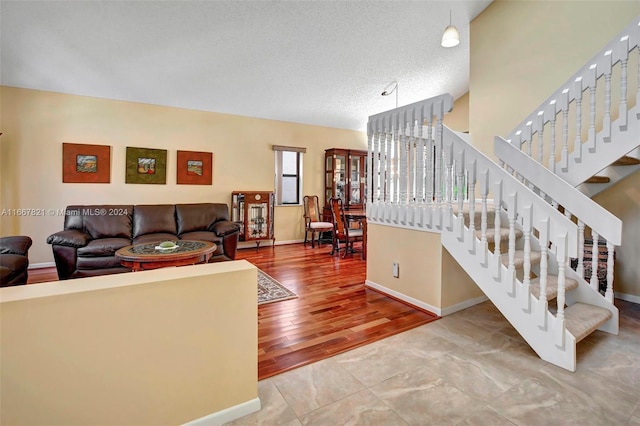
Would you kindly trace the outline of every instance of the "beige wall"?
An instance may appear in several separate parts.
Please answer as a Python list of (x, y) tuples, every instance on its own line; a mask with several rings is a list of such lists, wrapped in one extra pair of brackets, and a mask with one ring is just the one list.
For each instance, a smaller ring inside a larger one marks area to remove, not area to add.
[[(257, 399), (257, 351), (256, 268), (245, 260), (89, 278), (0, 289), (2, 345), (0, 351), (2, 361), (0, 423), (30, 425), (87, 425), (91, 424), (134, 425), (181, 424)], [(218, 327), (231, 323), (233, 327)]]
[[(1, 109), (0, 200), (2, 209), (30, 208), (37, 209), (58, 209), (70, 204), (118, 204), (212, 202), (229, 202), (233, 190), (274, 190), (274, 156), (271, 145), (299, 146), (308, 148), (304, 158), (304, 193), (323, 195), (324, 150), (333, 147), (366, 149), (366, 134), (361, 132), (152, 105), (5, 87), (0, 87)], [(111, 184), (62, 184), (62, 142), (111, 145)], [(168, 149), (167, 185), (124, 184), (126, 146)], [(30, 252), (31, 263), (49, 262), (53, 260), (50, 246), (45, 241), (47, 236), (62, 229), (63, 217), (15, 217), (5, 215), (1, 218), (1, 235), (27, 234), (33, 238), (34, 244)], [(177, 149), (214, 152), (213, 186), (176, 185), (176, 154)], [(275, 218), (275, 236), (279, 242), (303, 239), (302, 207), (276, 207)]]
[(482, 297), (484, 294), (481, 290), (452, 256), (443, 246), (442, 251), (442, 278), (443, 276), (442, 288), (441, 307), (445, 310), (448, 308), (455, 307), (469, 301)]
[[(442, 246), (439, 233), (425, 232), (374, 224), (368, 226), (367, 280), (373, 283), (420, 302), (422, 306), (436, 308), (439, 312), (482, 296), (482, 292), (460, 266)], [(392, 262), (398, 262), (400, 266), (399, 278), (392, 276)]]
[[(441, 308), (441, 256), (442, 248), (439, 234), (435, 233), (417, 231), (381, 225), (369, 224), (367, 231), (367, 280), (437, 308)], [(392, 273), (392, 262), (399, 262), (399, 278), (393, 278)]]
[(455, 131), (462, 132), (469, 132), (469, 92), (454, 101), (454, 105), (452, 111), (445, 115), (443, 122), (446, 126)]
[[(493, 136), (498, 135), (505, 136), (556, 90), (640, 13), (640, 1), (591, 1), (587, 2), (567, 1), (495, 1), (471, 23), (470, 92), (469, 106), (470, 128), (473, 145), (493, 158)], [(618, 291), (633, 296), (640, 296), (640, 271), (637, 265), (638, 247), (636, 242), (640, 237), (640, 206), (631, 189), (640, 179), (637, 174), (597, 197), (596, 201), (623, 220), (623, 242), (617, 253), (614, 288)], [(630, 85), (637, 83), (631, 77)]]

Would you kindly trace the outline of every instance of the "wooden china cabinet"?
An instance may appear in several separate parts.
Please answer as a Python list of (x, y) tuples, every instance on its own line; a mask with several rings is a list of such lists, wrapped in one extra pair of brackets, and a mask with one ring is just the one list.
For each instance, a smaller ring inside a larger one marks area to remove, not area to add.
[(364, 202), (367, 165), (367, 151), (335, 148), (325, 150), (325, 189), (324, 212), (325, 220), (331, 221), (331, 215), (329, 201), (331, 197), (342, 198), (345, 210), (360, 210), (364, 209)]
[(275, 246), (274, 225), (274, 207), (275, 203), (274, 192), (262, 191), (253, 192), (251, 191), (234, 191), (232, 195), (231, 216), (231, 220), (240, 226), (240, 230), (239, 241), (255, 241), (257, 250), (262, 240), (272, 240)]

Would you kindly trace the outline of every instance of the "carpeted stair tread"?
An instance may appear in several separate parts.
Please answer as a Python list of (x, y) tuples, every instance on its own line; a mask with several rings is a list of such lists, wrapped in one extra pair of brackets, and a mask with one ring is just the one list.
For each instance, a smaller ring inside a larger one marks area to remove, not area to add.
[(576, 303), (565, 308), (564, 312), (566, 329), (574, 336), (577, 342), (582, 340), (611, 318), (613, 314), (608, 310), (597, 306), (581, 303)]
[[(482, 207), (481, 203), (477, 202), (474, 207), (474, 226), (477, 230), (481, 228), (482, 212)], [(487, 204), (487, 226), (492, 227), (494, 223), (495, 215), (495, 209), (492, 202)], [(470, 223), (469, 204), (465, 203), (462, 210), (464, 218), (464, 224), (468, 227)], [(459, 210), (457, 205), (453, 205), (453, 213), (457, 215), (458, 210)]]
[(592, 176), (592, 177), (586, 180), (585, 183), (598, 184), (608, 183), (610, 182), (610, 178), (606, 176)]
[[(486, 232), (486, 238), (488, 243), (492, 243), (495, 242), (495, 228), (488, 228)], [(500, 228), (500, 241), (505, 242), (509, 241), (509, 228)], [(516, 239), (522, 237), (523, 233), (521, 230), (516, 228), (515, 233)], [(482, 231), (478, 229), (475, 232), (476, 238), (481, 239), (482, 235)]]
[[(524, 264), (524, 250), (515, 250), (515, 254), (514, 263), (516, 269), (522, 268)], [(532, 265), (539, 264), (543, 255), (539, 252), (535, 251), (530, 251), (530, 262)], [(508, 252), (506, 252), (501, 254), (502, 264), (508, 267), (509, 263), (509, 256)]]
[(616, 161), (611, 165), (616, 166), (621, 166), (636, 165), (640, 164), (640, 159), (634, 158), (635, 157), (624, 156)]
[[(557, 297), (558, 289), (558, 276), (554, 275), (547, 275), (546, 296), (547, 301), (555, 299)], [(530, 284), (530, 291), (532, 295), (539, 299), (540, 297), (540, 277), (531, 279)], [(568, 277), (565, 277), (565, 293), (566, 293), (578, 287), (578, 281)]]

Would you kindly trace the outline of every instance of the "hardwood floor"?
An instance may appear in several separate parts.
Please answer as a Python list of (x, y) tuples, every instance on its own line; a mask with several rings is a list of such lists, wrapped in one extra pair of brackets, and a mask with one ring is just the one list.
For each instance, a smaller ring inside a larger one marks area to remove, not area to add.
[(344, 258), (329, 255), (330, 245), (312, 247), (300, 244), (278, 246), (255, 249), (240, 249), (237, 257), (252, 263), (298, 295), (297, 299), (263, 305), (258, 308), (258, 361), (259, 379), (266, 378), (290, 369), (314, 362), (437, 319), (435, 315), (412, 307), (365, 287), (366, 263), (357, 252)]
[[(240, 249), (236, 259), (245, 259), (252, 263), (298, 295), (295, 299), (258, 306), (258, 377), (262, 379), (287, 371), (378, 340), (435, 320), (438, 316), (405, 304), (365, 287), (366, 263), (357, 252), (344, 258), (329, 255), (330, 245), (323, 245), (312, 249), (310, 245), (294, 244), (281, 246)], [(29, 283), (56, 280), (54, 267), (30, 271)]]

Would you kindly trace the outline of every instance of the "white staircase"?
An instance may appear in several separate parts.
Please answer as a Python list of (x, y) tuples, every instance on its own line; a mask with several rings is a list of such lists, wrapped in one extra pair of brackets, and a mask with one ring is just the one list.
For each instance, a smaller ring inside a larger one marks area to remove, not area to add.
[[(640, 16), (560, 88), (505, 139), (496, 136), (495, 151), (502, 164), (495, 163), (468, 143), (468, 135), (457, 134), (442, 124), (443, 115), (452, 109), (453, 99), (447, 94), (368, 117), (368, 167), (367, 218), (369, 222), (429, 232), (440, 232), (443, 245), (542, 359), (572, 371), (576, 370), (576, 344), (595, 330), (618, 334), (618, 311), (613, 302), (613, 271), (615, 247), (621, 244), (622, 222), (589, 198), (596, 190), (588, 181), (596, 174), (606, 173), (611, 182), (638, 171), (640, 164), (618, 165), (618, 160), (640, 159), (640, 59), (637, 71), (638, 88), (635, 94), (630, 94), (627, 65), (630, 55), (638, 56), (640, 36)], [(597, 265), (606, 264), (606, 281), (600, 283)], [(589, 237), (593, 243), (590, 258), (584, 255)], [(581, 109), (584, 98), (589, 109)], [(616, 106), (612, 108), (612, 99), (619, 99)], [(570, 267), (570, 259), (575, 263), (575, 270)]]
[(370, 117), (369, 122), (369, 185), (367, 214), (368, 222), (439, 233), (443, 245), (539, 355), (543, 359), (572, 371), (576, 369), (576, 343), (596, 329), (618, 333), (618, 311), (609, 298), (604, 297), (568, 266), (569, 257), (578, 257), (579, 226), (535, 192), (442, 124), (442, 116), (452, 108), (453, 98), (447, 94)]
[[(581, 194), (590, 197), (640, 169), (640, 16), (636, 18), (528, 117), (509, 134), (507, 140), (495, 138), (495, 153), (503, 165), (531, 189), (575, 221), (579, 227), (579, 257), (575, 268), (581, 275), (591, 269), (589, 280), (595, 290), (599, 288), (597, 272), (606, 275), (606, 282), (599, 285), (606, 288), (607, 298), (613, 299), (614, 247), (621, 245), (621, 222)], [(584, 235), (591, 235), (591, 256), (584, 259), (585, 241), (589, 241)], [(588, 112), (581, 107), (584, 99), (588, 102)], [(634, 70), (627, 67), (628, 62), (637, 64)], [(637, 87), (631, 88), (634, 79)], [(611, 99), (618, 99), (614, 106)]]

